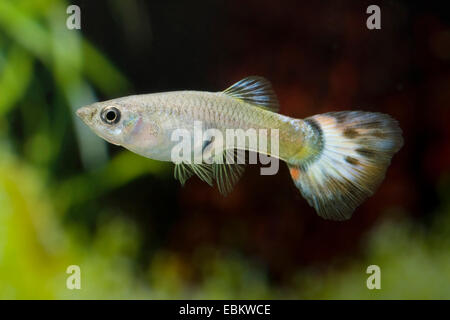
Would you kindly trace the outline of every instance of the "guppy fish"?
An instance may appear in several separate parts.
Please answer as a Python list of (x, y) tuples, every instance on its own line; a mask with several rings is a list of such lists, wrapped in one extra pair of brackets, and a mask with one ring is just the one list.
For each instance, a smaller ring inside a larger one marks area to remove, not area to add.
[[(122, 146), (142, 156), (162, 161), (171, 161), (171, 151), (176, 142), (170, 138), (174, 130), (183, 128), (192, 132), (195, 122), (201, 121), (204, 127), (223, 131), (229, 128), (250, 129), (279, 129), (279, 151), (278, 158), (287, 163), (292, 179), (303, 196), (322, 218), (334, 220), (349, 219), (356, 207), (374, 192), (383, 179), (392, 157), (403, 145), (402, 132), (395, 120), (386, 114), (360, 111), (329, 112), (304, 119), (295, 119), (277, 113), (278, 101), (270, 83), (262, 77), (253, 76), (241, 80), (222, 92), (180, 91), (129, 96), (92, 104), (78, 109), (76, 114), (98, 135), (110, 143)], [(215, 181), (220, 191), (225, 194), (230, 192), (242, 173), (242, 165), (236, 164), (177, 163), (175, 167), (175, 177), (183, 183), (194, 174), (210, 184)]]

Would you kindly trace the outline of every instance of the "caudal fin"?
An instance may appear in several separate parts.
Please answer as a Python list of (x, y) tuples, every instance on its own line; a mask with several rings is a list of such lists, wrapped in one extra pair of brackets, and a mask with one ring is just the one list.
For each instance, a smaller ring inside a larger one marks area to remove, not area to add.
[(314, 207), (319, 215), (326, 219), (337, 220), (345, 220), (350, 218), (355, 208), (374, 192), (384, 178), (386, 170), (392, 157), (403, 145), (402, 132), (395, 120), (386, 114), (358, 111), (332, 112), (313, 116), (305, 120), (320, 138), (315, 140), (320, 141), (320, 151), (311, 159), (307, 159), (303, 162), (294, 161), (288, 164), (294, 182), (310, 205)]

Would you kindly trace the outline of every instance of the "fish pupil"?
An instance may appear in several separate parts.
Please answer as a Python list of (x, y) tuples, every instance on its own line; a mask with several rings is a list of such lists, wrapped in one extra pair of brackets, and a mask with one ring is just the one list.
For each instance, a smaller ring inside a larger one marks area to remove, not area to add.
[(116, 112), (111, 110), (112, 111), (108, 111), (106, 115), (107, 120), (110, 121), (114, 121), (116, 117)]
[(120, 114), (119, 110), (114, 107), (106, 107), (101, 114), (101, 117), (103, 121), (109, 124), (114, 124), (119, 122), (120, 118)]

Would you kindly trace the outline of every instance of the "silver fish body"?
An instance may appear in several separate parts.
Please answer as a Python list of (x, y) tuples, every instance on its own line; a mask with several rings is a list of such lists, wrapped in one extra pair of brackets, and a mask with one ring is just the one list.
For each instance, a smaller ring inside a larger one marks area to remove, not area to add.
[[(218, 129), (225, 137), (227, 129), (257, 130), (262, 129), (268, 130), (279, 129), (280, 147), (279, 158), (284, 159), (289, 159), (295, 151), (301, 149), (302, 132), (306, 132), (306, 127), (301, 120), (288, 117), (250, 104), (233, 98), (220, 92), (182, 91), (129, 96), (98, 103), (79, 109), (78, 114), (98, 135), (110, 142), (124, 147), (143, 156), (162, 161), (171, 161), (171, 151), (178, 142), (171, 137), (175, 130), (183, 129), (191, 133), (190, 135), (194, 140), (194, 124), (200, 124), (203, 131), (210, 129)], [(104, 124), (98, 116), (102, 109), (111, 106), (120, 110), (122, 123), (112, 127), (108, 124)], [(193, 153), (199, 151), (193, 149)], [(295, 144), (295, 148), (290, 147)]]

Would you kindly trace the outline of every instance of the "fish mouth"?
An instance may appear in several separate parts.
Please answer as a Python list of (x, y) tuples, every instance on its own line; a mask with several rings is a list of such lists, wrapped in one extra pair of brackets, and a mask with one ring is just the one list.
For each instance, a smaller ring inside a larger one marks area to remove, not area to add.
[(92, 121), (93, 118), (97, 112), (96, 108), (94, 108), (91, 106), (86, 106), (79, 108), (76, 112), (77, 116), (85, 122), (87, 123)]
[(107, 132), (102, 131), (101, 129), (97, 127), (96, 122), (94, 118), (97, 114), (98, 110), (95, 104), (93, 105), (88, 105), (80, 108), (76, 110), (76, 115), (92, 130), (95, 134), (103, 139), (108, 142), (115, 145), (119, 146), (121, 145), (108, 136)]

